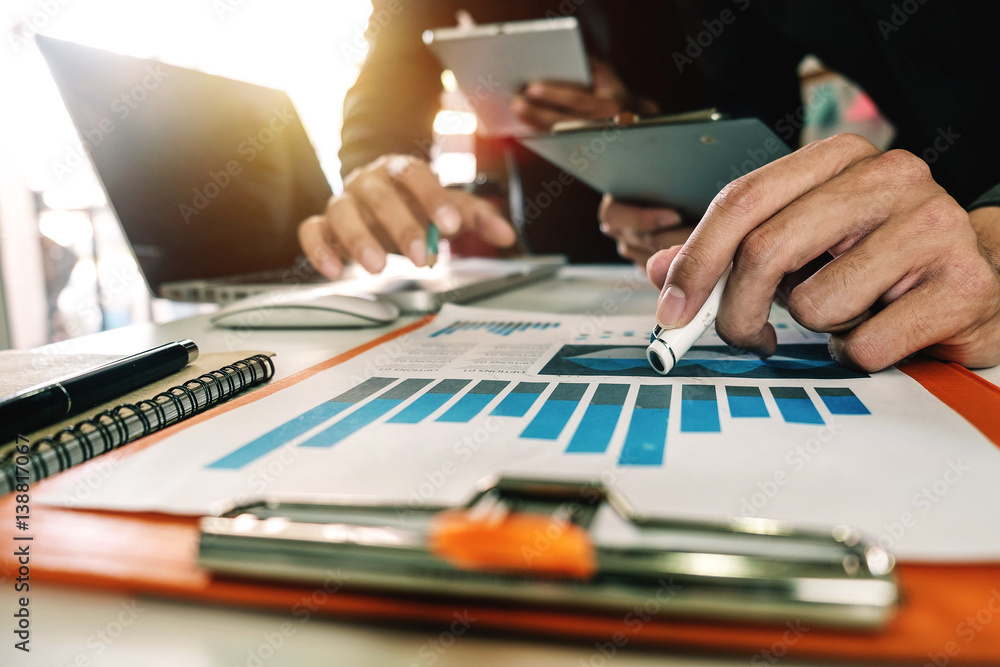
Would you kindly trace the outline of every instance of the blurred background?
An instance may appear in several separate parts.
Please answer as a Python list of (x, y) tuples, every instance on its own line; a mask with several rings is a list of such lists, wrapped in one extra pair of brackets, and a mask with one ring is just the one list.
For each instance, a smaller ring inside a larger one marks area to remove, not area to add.
[[(343, 97), (355, 79), (368, 50), (364, 37), (372, 5), (364, 0), (5, 0), (0, 15), (0, 86), (4, 101), (0, 110), (0, 349), (35, 347), (137, 322), (162, 321), (191, 314), (209, 306), (174, 303), (152, 297), (143, 281), (46, 66), (32, 40), (39, 33), (137, 57), (148, 58), (288, 91), (315, 147), (334, 192), (342, 191), (338, 159)], [(847, 130), (862, 134), (881, 146), (888, 145), (893, 133), (864, 94), (811, 58), (801, 66), (805, 107), (803, 142)], [(435, 168), (443, 182), (470, 182), (477, 176), (471, 138), (477, 121), (445, 71), (444, 109), (436, 122)]]

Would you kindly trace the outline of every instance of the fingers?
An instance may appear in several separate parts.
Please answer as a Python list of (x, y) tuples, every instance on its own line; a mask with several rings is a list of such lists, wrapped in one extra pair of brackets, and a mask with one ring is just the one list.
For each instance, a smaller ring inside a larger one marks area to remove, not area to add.
[[(817, 142), (765, 166), (731, 183), (714, 199), (704, 217), (671, 265), (657, 312), (658, 322), (667, 329), (687, 324), (701, 306), (728, 265), (732, 262), (748, 234), (804, 194), (826, 182), (859, 160), (876, 155), (880, 152), (867, 141), (854, 135), (839, 135), (828, 140)], [(760, 317), (759, 298), (752, 306), (752, 317)], [(826, 225), (830, 218), (824, 215), (816, 224)], [(773, 280), (768, 287), (772, 293), (778, 282)], [(727, 307), (726, 298), (720, 310), (720, 317)], [(734, 300), (730, 298), (727, 305), (732, 308)]]
[(646, 271), (648, 276), (655, 287), (662, 288), (670, 265), (682, 247), (677, 245), (658, 252), (650, 257), (646, 265)]
[(556, 123), (574, 120), (579, 120), (579, 116), (562, 110), (554, 109), (533, 103), (523, 96), (514, 96), (511, 102), (511, 110), (517, 117), (519, 121), (531, 127), (544, 132), (549, 132)]
[(960, 260), (946, 278), (924, 282), (902, 295), (877, 314), (844, 335), (831, 337), (831, 352), (838, 362), (870, 372), (881, 370), (914, 353), (926, 349), (936, 356), (972, 366), (994, 366), (1000, 359), (997, 343), (996, 326), (989, 327), (991, 318), (995, 320), (1000, 296), (1000, 285), (995, 271), (985, 262), (964, 262)]
[[(902, 264), (912, 268), (914, 262), (929, 258), (911, 253), (905, 256), (898, 251), (909, 235), (899, 225), (924, 218), (913, 202), (946, 195), (931, 179), (925, 165), (914, 156), (887, 153), (857, 161), (821, 185), (803, 195), (748, 233), (742, 241), (734, 259), (733, 271), (724, 294), (717, 323), (718, 334), (730, 344), (768, 354), (773, 353), (776, 343), (773, 330), (767, 322), (772, 302), (784, 277), (798, 270), (827, 251), (841, 254), (889, 220), (896, 220), (889, 231), (875, 236), (873, 242), (838, 264), (847, 268), (849, 260), (869, 267), (874, 273), (866, 284), (855, 285), (837, 304), (841, 318), (828, 324), (842, 327), (853, 321), (902, 276)], [(822, 300), (823, 318), (829, 317), (830, 303)], [(873, 253), (880, 259), (873, 263), (866, 255)], [(903, 162), (919, 163), (911, 167)]]
[(451, 202), (463, 220), (481, 235), (486, 242), (497, 247), (510, 247), (516, 242), (517, 238), (514, 228), (489, 202), (467, 193), (460, 192), (448, 193), (452, 197)]
[(355, 199), (348, 193), (331, 198), (324, 216), (313, 216), (301, 223), (298, 231), (301, 246), (312, 265), (324, 275), (332, 279), (340, 276), (343, 266), (339, 258), (355, 258), (368, 272), (377, 273), (385, 267), (385, 251), (379, 241), (370, 230), (364, 214)]
[(625, 203), (606, 195), (602, 201), (599, 213), (602, 233), (616, 240), (619, 254), (643, 267), (652, 254), (664, 248), (682, 243), (687, 240), (693, 228), (681, 226), (681, 216), (676, 210), (662, 207), (637, 206)]
[(631, 261), (640, 267), (645, 267), (650, 257), (662, 249), (676, 246), (678, 250), (687, 239), (692, 231), (692, 227), (683, 227), (649, 236), (644, 240), (637, 241), (635, 244), (619, 241), (616, 249), (621, 256)]
[[(375, 169), (363, 172), (352, 178), (345, 185), (345, 194), (366, 212), (388, 236), (395, 247), (380, 248), (383, 264), (385, 251), (397, 249), (412, 260), (415, 265), (422, 266), (426, 263), (426, 227), (416, 216), (404, 192), (400, 191), (382, 170)], [(360, 220), (360, 216), (347, 215), (333, 231), (337, 236), (343, 238), (343, 224), (353, 225)], [(361, 261), (361, 257), (351, 254)]]
[(427, 225), (433, 222), (444, 236), (452, 236), (466, 226), (474, 227), (489, 243), (508, 247), (517, 240), (511, 225), (488, 203), (466, 193), (450, 191), (441, 186), (427, 163), (408, 156), (385, 156), (366, 166), (355, 170), (346, 180), (344, 194), (331, 198), (324, 216), (313, 216), (299, 225), (298, 233), (300, 242), (310, 262), (324, 275), (332, 279), (342, 274), (344, 259), (354, 259), (370, 272), (379, 272), (385, 267), (387, 252), (402, 252), (419, 267), (427, 262)]
[(597, 119), (613, 117), (622, 110), (616, 99), (598, 96), (593, 92), (577, 86), (552, 82), (533, 82), (527, 88), (524, 95), (530, 103), (541, 106), (563, 111), (579, 118)]
[(681, 224), (682, 220), (679, 212), (672, 208), (630, 205), (605, 194), (598, 213), (602, 231), (609, 236), (619, 237), (632, 233), (648, 234), (672, 228)]
[(426, 162), (408, 156), (392, 155), (384, 160), (386, 171), (395, 184), (404, 188), (405, 192), (412, 196), (443, 235), (448, 236), (454, 235), (460, 230), (462, 222), (460, 213), (452, 203), (449, 191), (442, 186), (437, 177)]
[(323, 216), (315, 215), (302, 222), (298, 228), (298, 236), (300, 244), (308, 259), (314, 268), (327, 278), (332, 280), (338, 278), (343, 271), (344, 265), (332, 243), (327, 238), (325, 220)]

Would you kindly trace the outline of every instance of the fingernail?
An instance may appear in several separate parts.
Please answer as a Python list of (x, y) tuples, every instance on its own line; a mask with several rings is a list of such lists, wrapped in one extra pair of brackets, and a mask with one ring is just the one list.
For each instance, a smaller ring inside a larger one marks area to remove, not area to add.
[(526, 90), (526, 95), (533, 97), (542, 97), (544, 94), (544, 87), (539, 84), (530, 84)]
[(422, 239), (414, 239), (409, 245), (407, 255), (416, 266), (424, 266), (426, 263), (426, 254), (427, 250), (426, 245), (426, 240)]
[(658, 220), (658, 226), (663, 227), (667, 227), (679, 225), (682, 221), (679, 213), (673, 210), (668, 210), (661, 215)]
[(342, 269), (342, 263), (332, 257), (328, 257), (323, 259), (319, 268), (321, 274), (330, 279), (335, 279), (340, 276)]
[(358, 260), (365, 269), (370, 273), (379, 273), (384, 267), (385, 261), (384, 256), (379, 250), (371, 246), (369, 246), (360, 253)]
[(662, 294), (659, 301), (656, 314), (658, 324), (662, 327), (668, 329), (676, 328), (683, 313), (686, 303), (686, 298), (683, 292), (677, 286), (669, 285)]
[(461, 226), (461, 217), (458, 211), (454, 206), (448, 205), (442, 205), (434, 211), (433, 220), (442, 233), (449, 235), (457, 233)]

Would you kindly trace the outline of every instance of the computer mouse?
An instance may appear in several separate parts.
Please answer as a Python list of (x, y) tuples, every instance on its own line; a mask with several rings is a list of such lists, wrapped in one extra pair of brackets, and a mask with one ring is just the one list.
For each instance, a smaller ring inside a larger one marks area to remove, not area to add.
[(281, 329), (329, 328), (333, 329), (383, 326), (396, 320), (401, 312), (396, 305), (381, 301), (370, 295), (336, 293), (328, 287), (306, 289), (280, 290), (260, 294), (233, 302), (214, 313), (210, 320), (215, 326), (226, 328)]

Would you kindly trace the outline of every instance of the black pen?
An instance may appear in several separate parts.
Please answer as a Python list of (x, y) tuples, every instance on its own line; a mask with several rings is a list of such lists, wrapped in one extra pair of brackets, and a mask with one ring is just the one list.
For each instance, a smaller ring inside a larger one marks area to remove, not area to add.
[(198, 347), (193, 341), (187, 339), (170, 343), (47, 383), (37, 385), (0, 399), (0, 444), (12, 440), (19, 434), (26, 434), (99, 405), (178, 371), (198, 358)]

